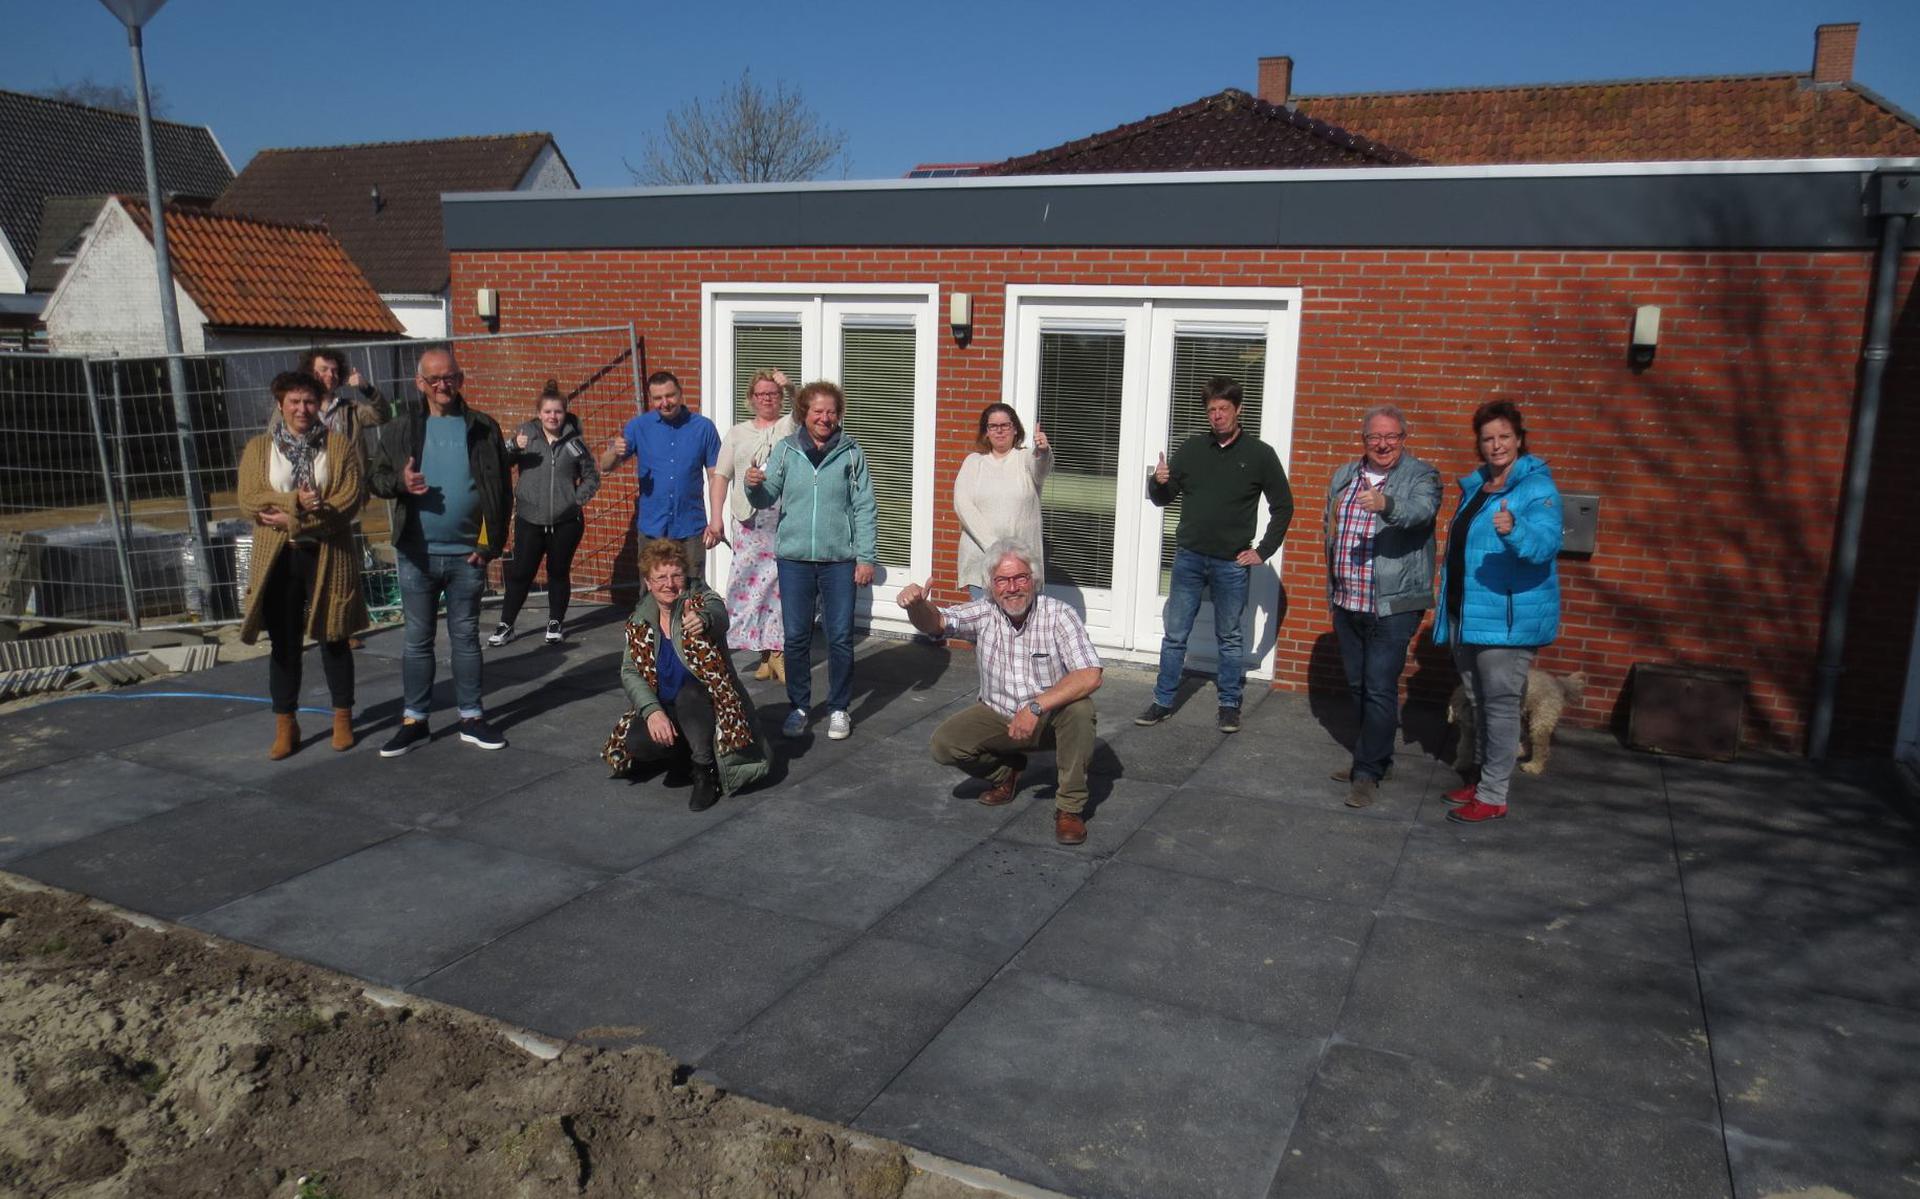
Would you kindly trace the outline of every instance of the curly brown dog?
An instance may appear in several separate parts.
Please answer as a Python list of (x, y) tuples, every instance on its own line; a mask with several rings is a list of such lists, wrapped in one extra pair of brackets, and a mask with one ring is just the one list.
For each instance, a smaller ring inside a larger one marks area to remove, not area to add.
[[(1552, 736), (1566, 708), (1579, 702), (1586, 684), (1584, 671), (1558, 677), (1541, 669), (1529, 669), (1523, 702), (1520, 770), (1537, 775), (1546, 771)], [(1448, 703), (1448, 719), (1459, 730), (1453, 765), (1464, 775), (1477, 764), (1477, 726), (1473, 706), (1468, 702), (1464, 684), (1457, 685)]]

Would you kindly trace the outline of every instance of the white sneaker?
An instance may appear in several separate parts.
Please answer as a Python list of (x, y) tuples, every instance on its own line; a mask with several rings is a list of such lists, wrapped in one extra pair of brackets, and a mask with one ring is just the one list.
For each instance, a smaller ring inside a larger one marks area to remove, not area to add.
[(829, 714), (828, 729), (828, 738), (835, 740), (843, 740), (850, 737), (852, 729), (852, 723), (848, 714), (843, 710), (835, 710)]
[(782, 726), (782, 735), (788, 738), (799, 738), (805, 734), (808, 721), (808, 714), (806, 709), (800, 708), (791, 709)]
[(564, 634), (561, 623), (557, 621), (548, 621), (546, 627), (544, 638), (547, 644), (558, 644), (564, 641)]
[(514, 627), (510, 624), (502, 622), (497, 625), (496, 629), (487, 639), (488, 645), (492, 647), (500, 647), (511, 641), (514, 635)]

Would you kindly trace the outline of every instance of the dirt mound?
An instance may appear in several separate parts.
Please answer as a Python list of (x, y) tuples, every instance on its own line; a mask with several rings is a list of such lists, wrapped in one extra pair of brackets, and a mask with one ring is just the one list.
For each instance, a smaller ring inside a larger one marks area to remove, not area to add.
[(181, 931), (144, 929), (67, 894), (14, 888), (0, 878), (0, 1195), (83, 1197), (297, 1196), (301, 1199), (372, 1199), (393, 1196), (735, 1196), (978, 1199), (984, 1192), (915, 1170), (898, 1149), (686, 1080), (685, 1069), (656, 1050), (571, 1047), (545, 1061), (509, 1043), (491, 1021), (434, 1007), (385, 1007), (368, 999), (353, 979)]

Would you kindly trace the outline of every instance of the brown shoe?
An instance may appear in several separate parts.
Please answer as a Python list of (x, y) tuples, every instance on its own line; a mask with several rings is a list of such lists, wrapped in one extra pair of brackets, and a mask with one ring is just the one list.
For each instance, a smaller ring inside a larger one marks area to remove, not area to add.
[(753, 673), (753, 678), (757, 680), (767, 680), (773, 678), (773, 670), (770, 664), (770, 651), (762, 651), (761, 656)]
[(1063, 845), (1078, 845), (1084, 843), (1087, 835), (1085, 821), (1079, 813), (1056, 810), (1055, 825), (1056, 841)]
[(1001, 806), (1012, 802), (1015, 797), (1020, 775), (1019, 771), (1015, 770), (1010, 772), (1006, 778), (996, 783), (979, 797), (979, 802), (986, 806)]
[(1351, 780), (1349, 792), (1344, 802), (1347, 807), (1356, 809), (1370, 807), (1377, 797), (1378, 785), (1374, 779), (1364, 777)]
[[(1330, 777), (1333, 781), (1347, 783), (1351, 781), (1351, 767), (1331, 771)], [(1385, 771), (1379, 781), (1384, 782), (1392, 779), (1394, 772), (1393, 767), (1389, 766)]]
[(786, 666), (783, 651), (775, 651), (770, 656), (768, 662), (773, 678), (782, 683), (787, 682)]
[(334, 708), (333, 714), (331, 746), (336, 751), (344, 751), (351, 748), (356, 743), (352, 727), (352, 718), (351, 709), (343, 708)]
[(270, 760), (281, 760), (293, 754), (298, 748), (300, 734), (295, 715), (291, 713), (275, 715), (276, 727), (275, 738), (269, 753)]

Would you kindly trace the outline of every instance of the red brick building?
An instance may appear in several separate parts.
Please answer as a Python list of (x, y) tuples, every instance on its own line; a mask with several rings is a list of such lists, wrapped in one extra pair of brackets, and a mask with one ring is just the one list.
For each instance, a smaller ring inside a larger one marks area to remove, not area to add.
[[(1633, 663), (1679, 661), (1748, 671), (1750, 740), (1799, 747), (1811, 712), (1882, 219), (1862, 202), (1877, 187), (1897, 210), (1920, 186), (1912, 160), (1444, 168), (1377, 165), (1332, 170), (944, 180), (447, 198), (457, 332), (483, 332), (470, 300), (476, 288), (497, 289), (501, 332), (633, 322), (642, 368), (679, 371), (691, 402), (727, 426), (754, 367), (839, 378), (852, 396), (847, 423), (874, 460), (885, 512), (872, 623), (901, 628), (891, 593), (928, 576), (954, 594), (957, 530), (948, 495), (984, 404), (1004, 399), (1048, 429), (1058, 464), (1047, 497), (1049, 582), (1078, 603), (1112, 657), (1148, 661), (1156, 654), (1165, 524), (1143, 495), (1154, 455), (1196, 425), (1195, 380), (1235, 372), (1249, 388), (1248, 422), (1278, 450), (1293, 479), (1299, 514), (1254, 603), (1251, 659), (1283, 689), (1339, 688), (1318, 533), (1326, 477), (1357, 445), (1357, 419), (1369, 404), (1396, 402), (1411, 416), (1415, 451), (1453, 477), (1474, 466), (1467, 415), (1492, 395), (1519, 400), (1564, 492), (1598, 497), (1595, 552), (1563, 556), (1564, 632), (1541, 663), (1591, 676), (1581, 720), (1612, 719)], [(1895, 327), (1835, 728), (1835, 748), (1885, 753), (1915, 714), (1910, 669), (1920, 565), (1902, 536), (1915, 508), (1902, 477), (1920, 444), (1920, 255), (1910, 229), (1893, 288)], [(1657, 358), (1643, 372), (1628, 365), (1629, 324), (1644, 305), (1662, 309)], [(1422, 636), (1409, 686), (1429, 697), (1451, 686), (1450, 668)], [(631, 504), (630, 478), (604, 490), (615, 512)], [(955, 297), (971, 304), (968, 328), (948, 327)], [(605, 412), (588, 433), (605, 437), (619, 412)]]

